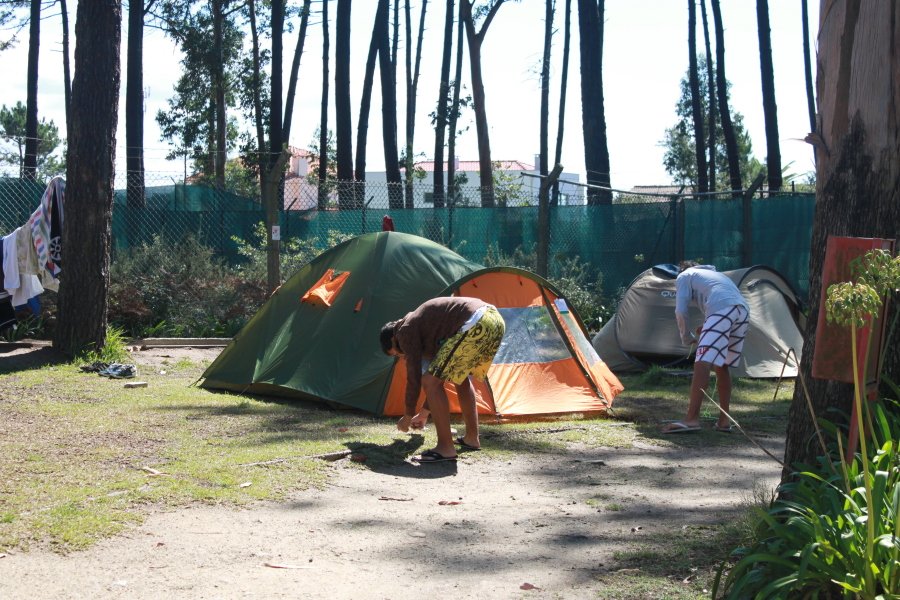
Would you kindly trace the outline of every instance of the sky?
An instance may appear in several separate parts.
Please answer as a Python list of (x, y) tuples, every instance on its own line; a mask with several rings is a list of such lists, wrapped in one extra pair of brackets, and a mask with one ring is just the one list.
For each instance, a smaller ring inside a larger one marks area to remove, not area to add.
[[(606, 0), (603, 78), (612, 188), (626, 190), (636, 185), (661, 185), (672, 181), (662, 165), (664, 132), (676, 122), (675, 107), (680, 93), (679, 82), (688, 69), (687, 3), (682, 0)], [(492, 159), (533, 163), (539, 151), (539, 63), (543, 51), (544, 3), (537, 0), (504, 3), (484, 38), (482, 57)], [(777, 0), (769, 3), (779, 133), (782, 162), (790, 173), (802, 175), (815, 170), (811, 146), (802, 141), (809, 128), (804, 76), (800, 0)], [(731, 84), (731, 109), (744, 115), (744, 124), (751, 137), (754, 156), (764, 163), (766, 143), (762, 103), (755, 2), (748, 0), (721, 1), (726, 41), (725, 72)], [(181, 70), (179, 50), (159, 30), (146, 28), (144, 45), (145, 129), (145, 167), (151, 177), (179, 179), (185, 173), (182, 161), (165, 161), (169, 143), (161, 139), (154, 115), (166, 109)], [(429, 115), (435, 105), (440, 68), (445, 2), (432, 0), (427, 3), (426, 28), (419, 86), (414, 150), (417, 160), (429, 160), (435, 151)], [(317, 12), (311, 19), (300, 71), (290, 145), (308, 148), (320, 123), (322, 16)], [(58, 13), (43, 18), (38, 90), (38, 118), (64, 124), (60, 20)], [(565, 172), (578, 174), (585, 181), (580, 103), (576, 1), (571, 2), (573, 33), (562, 159)], [(353, 4), (351, 59), (351, 88), (355, 137), (358, 102), (376, 1), (364, 0)], [(27, 28), (17, 46), (0, 54), (0, 68), (5, 80), (0, 89), (0, 106), (26, 101)], [(556, 141), (562, 48), (563, 0), (557, 0), (551, 79), (550, 152)], [(370, 119), (367, 164), (369, 171), (383, 171), (379, 91), (377, 76)], [(124, 169), (127, 10), (123, 9), (122, 68), (116, 162), (118, 170)], [(461, 118), (461, 126), (470, 126), (457, 141), (457, 153), (461, 160), (478, 160), (473, 111), (469, 109)], [(405, 49), (401, 38), (398, 78), (398, 142), (405, 144)], [(809, 1), (812, 52), (818, 26), (818, 2)], [(423, 0), (414, 0), (412, 10), (414, 36)], [(329, 3), (332, 57), (334, 49), (334, 18), (336, 4)], [(287, 34), (284, 45), (286, 52), (293, 52), (297, 34)], [(77, 3), (71, 2), (69, 22), (73, 40)], [(464, 89), (471, 91), (468, 64), (463, 71)], [(698, 30), (698, 52), (703, 52), (702, 30)]]

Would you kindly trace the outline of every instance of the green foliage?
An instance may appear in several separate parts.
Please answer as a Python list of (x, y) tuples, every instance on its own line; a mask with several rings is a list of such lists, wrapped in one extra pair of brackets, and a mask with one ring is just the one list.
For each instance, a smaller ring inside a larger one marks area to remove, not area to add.
[(122, 362), (126, 362), (129, 358), (129, 354), (126, 347), (126, 337), (122, 328), (111, 326), (107, 328), (104, 346), (100, 349), (88, 349), (80, 353), (75, 356), (74, 363), (86, 363), (103, 362), (107, 363)]
[[(574, 308), (583, 321), (590, 335), (596, 333), (615, 312), (615, 307), (603, 296), (602, 285), (602, 274), (594, 274), (590, 264), (581, 261), (579, 257), (568, 257), (559, 255), (551, 258), (550, 272), (554, 274), (547, 278), (560, 292)], [(520, 245), (508, 256), (496, 245), (491, 245), (482, 261), (485, 266), (512, 266), (536, 272), (537, 264), (537, 254), (535, 244), (526, 252)]]
[[(19, 168), (19, 178), (23, 175), (26, 134), (25, 126), (26, 120), (26, 106), (21, 102), (17, 102), (15, 106), (8, 108), (5, 104), (0, 109), (0, 139), (7, 143), (5, 148), (0, 149), (0, 164), (13, 165)], [(38, 124), (37, 175), (37, 181), (47, 180), (55, 176), (65, 174), (65, 148), (60, 139), (57, 125), (52, 121), (41, 119)]]
[(500, 207), (529, 206), (529, 199), (525, 191), (525, 187), (520, 176), (512, 174), (506, 171), (502, 170), (502, 163), (496, 160), (492, 165), (492, 172), (495, 203)]
[[(667, 130), (663, 140), (660, 144), (665, 150), (663, 161), (666, 170), (676, 182), (690, 186), (696, 186), (698, 180), (695, 150), (694, 131), (689, 80), (689, 72), (680, 81), (681, 95), (676, 105), (677, 123)], [(731, 117), (737, 143), (741, 177), (745, 185), (749, 184), (757, 174), (763, 170), (764, 166), (752, 156), (752, 145), (750, 137), (743, 124), (743, 115), (732, 110)], [(717, 175), (716, 188), (720, 190), (730, 190), (731, 186), (728, 174), (728, 164), (724, 136), (719, 118), (716, 125), (716, 153)], [(708, 124), (708, 87), (706, 77), (700, 77), (700, 92), (703, 123)], [(706, 56), (700, 55), (698, 62), (698, 71), (706, 72)]]
[[(729, 598), (816, 597), (820, 594), (871, 599), (900, 597), (900, 454), (900, 406), (894, 398), (875, 403), (863, 402), (860, 382), (856, 375), (860, 351), (857, 347), (857, 328), (864, 326), (881, 307), (882, 297), (900, 286), (900, 259), (877, 249), (852, 262), (850, 267), (857, 281), (830, 285), (827, 291), (826, 312), (828, 320), (851, 328), (855, 413), (860, 449), (849, 463), (844, 461), (843, 440), (838, 428), (829, 424), (828, 430), (836, 433), (837, 460), (827, 456), (819, 457), (819, 468), (801, 467), (792, 480), (782, 487), (782, 495), (765, 515), (760, 540), (749, 549), (738, 549), (740, 559), (725, 580), (723, 588)], [(718, 576), (712, 593), (715, 598), (719, 582)]]
[[(843, 473), (837, 473), (823, 456), (816, 467), (805, 467), (794, 474), (794, 480), (781, 486), (784, 499), (776, 500), (764, 516), (759, 533), (760, 541), (752, 547), (737, 549), (736, 554), (741, 557), (722, 584), (723, 596), (716, 596), (719, 580), (713, 588), (713, 597), (742, 598), (826, 597), (893, 598), (900, 594), (900, 521), (897, 517), (900, 506), (900, 470), (897, 445), (900, 440), (900, 419), (897, 402), (890, 401), (873, 405), (875, 448), (868, 456), (859, 455), (844, 467)], [(875, 535), (871, 546), (867, 541), (867, 523), (873, 524)], [(870, 502), (866, 489), (872, 489)]]
[[(178, 42), (183, 53), (183, 73), (176, 84), (174, 96), (170, 98), (168, 111), (159, 110), (155, 118), (161, 129), (161, 139), (171, 142), (176, 149), (167, 155), (170, 160), (180, 156), (189, 156), (194, 162), (194, 170), (207, 175), (214, 172), (216, 139), (215, 72), (222, 72), (226, 106), (234, 106), (237, 74), (239, 68), (243, 35), (232, 17), (224, 17), (221, 36), (217, 41), (213, 34), (213, 17), (207, 7), (194, 14), (185, 16), (179, 12), (166, 18), (167, 33)], [(231, 115), (226, 122), (226, 145), (233, 150), (238, 134), (237, 119)], [(220, 42), (221, 56), (216, 56), (213, 41)]]
[(7, 342), (14, 342), (26, 339), (32, 339), (39, 338), (45, 333), (46, 321), (43, 316), (30, 315), (23, 319), (18, 319), (15, 326), (11, 327), (0, 333), (0, 340)]
[(229, 268), (207, 248), (191, 237), (173, 243), (156, 236), (152, 242), (118, 254), (111, 264), (110, 303), (109, 320), (135, 336), (154, 335), (158, 336), (225, 337), (234, 335), (265, 300), (264, 279), (249, 279)]
[[(280, 268), (282, 275), (285, 280), (295, 273), (301, 268), (323, 252), (353, 237), (352, 235), (329, 229), (324, 247), (318, 244), (315, 239), (302, 240), (298, 238), (286, 238), (281, 241)], [(266, 281), (267, 271), (266, 236), (266, 230), (264, 222), (258, 222), (254, 228), (250, 238), (245, 240), (233, 235), (232, 241), (236, 243), (238, 248), (238, 254), (245, 259), (244, 263), (236, 268), (236, 272), (245, 280), (258, 281), (262, 284)]]

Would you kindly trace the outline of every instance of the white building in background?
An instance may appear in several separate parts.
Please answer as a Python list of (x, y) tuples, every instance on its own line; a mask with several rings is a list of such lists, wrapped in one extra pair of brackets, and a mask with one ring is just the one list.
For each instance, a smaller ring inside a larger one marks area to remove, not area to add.
[[(519, 160), (506, 160), (494, 161), (495, 195), (505, 195), (509, 196), (508, 207), (537, 205), (541, 180), (539, 176), (539, 162), (537, 154), (533, 165)], [(292, 147), (289, 168), (285, 183), (284, 206), (285, 210), (304, 210), (315, 209), (317, 205), (317, 188), (307, 181), (312, 156), (309, 151)], [(457, 161), (455, 163), (458, 186), (457, 206), (480, 206), (479, 181), (479, 161)], [(434, 168), (434, 161), (416, 162), (416, 169), (424, 174), (424, 178), (416, 180), (414, 187), (414, 203), (416, 208), (433, 207), (432, 193)], [(560, 205), (584, 205), (586, 201), (585, 189), (580, 183), (580, 175), (564, 171), (560, 176)], [(365, 193), (372, 199), (372, 208), (383, 208), (387, 206), (386, 172), (367, 172), (366, 183), (372, 185)], [(446, 179), (447, 171), (445, 163), (444, 175)]]
[(293, 147), (289, 147), (290, 155), (288, 170), (285, 180), (283, 209), (288, 210), (308, 210), (317, 208), (317, 186), (311, 184), (306, 180), (309, 173), (312, 154), (307, 150)]

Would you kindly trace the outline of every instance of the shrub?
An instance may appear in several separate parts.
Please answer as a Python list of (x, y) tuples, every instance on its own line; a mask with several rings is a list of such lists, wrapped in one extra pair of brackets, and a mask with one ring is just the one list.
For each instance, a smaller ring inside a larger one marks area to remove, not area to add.
[(109, 321), (133, 336), (173, 336), (205, 337), (234, 335), (265, 299), (265, 282), (244, 277), (215, 256), (212, 251), (190, 236), (174, 244), (157, 236), (153, 241), (117, 255), (111, 266)]

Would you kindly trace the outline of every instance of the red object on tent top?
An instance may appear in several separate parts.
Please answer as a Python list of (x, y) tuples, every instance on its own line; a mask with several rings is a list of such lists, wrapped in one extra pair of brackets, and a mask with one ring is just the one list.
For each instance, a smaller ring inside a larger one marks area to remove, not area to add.
[(392, 218), (388, 215), (384, 215), (382, 221), (382, 231), (395, 231), (394, 224)]

